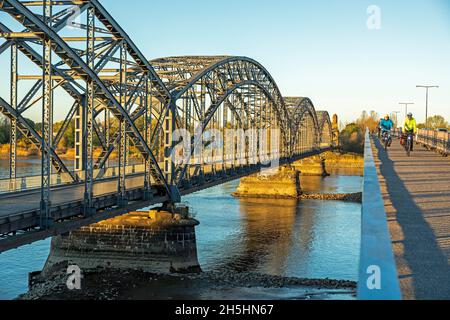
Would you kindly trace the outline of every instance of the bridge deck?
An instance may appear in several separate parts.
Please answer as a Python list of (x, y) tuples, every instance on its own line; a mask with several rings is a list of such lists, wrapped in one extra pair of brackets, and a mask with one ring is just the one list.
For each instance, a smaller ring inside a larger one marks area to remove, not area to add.
[[(0, 218), (6, 216), (11, 216), (15, 214), (19, 214), (25, 212), (39, 209), (41, 196), (40, 189), (24, 192), (19, 192), (15, 194), (6, 194), (0, 195)], [(84, 193), (84, 183), (81, 184), (71, 185), (54, 188), (51, 194), (51, 198), (52, 206), (60, 205), (65, 203), (69, 203), (82, 200)], [(95, 183), (94, 188), (94, 196), (100, 196), (117, 192), (117, 179)], [(127, 188), (131, 189), (135, 188), (142, 187), (144, 179), (142, 174), (141, 176), (127, 177)]]
[(374, 155), (378, 170), (383, 197), (388, 217), (394, 252), (397, 264), (401, 287), (404, 299), (450, 299), (450, 159), (426, 150), (418, 145), (409, 159), (396, 139), (387, 154), (375, 138)]
[[(104, 180), (100, 180), (95, 183), (93, 205), (97, 211), (92, 215), (83, 216), (82, 212), (84, 189), (84, 184), (64, 185), (53, 187), (51, 194), (51, 218), (55, 223), (47, 229), (39, 229), (40, 215), (40, 190), (30, 190), (13, 193), (0, 194), (0, 253), (39, 240), (52, 236), (68, 232), (77, 228), (104, 220), (152, 205), (170, 200), (168, 195), (162, 186), (152, 186), (153, 197), (147, 197), (144, 188), (144, 177), (142, 173), (136, 173), (126, 177), (126, 197), (129, 205), (120, 204), (117, 194), (117, 180), (113, 178), (108, 178)], [(181, 195), (192, 193), (253, 174), (259, 172), (263, 166), (259, 165), (253, 165), (241, 166), (235, 170), (222, 170), (212, 171), (206, 168), (203, 180), (194, 177), (180, 188)], [(293, 157), (280, 159), (280, 165), (282, 165), (331, 150), (331, 147), (313, 150)]]

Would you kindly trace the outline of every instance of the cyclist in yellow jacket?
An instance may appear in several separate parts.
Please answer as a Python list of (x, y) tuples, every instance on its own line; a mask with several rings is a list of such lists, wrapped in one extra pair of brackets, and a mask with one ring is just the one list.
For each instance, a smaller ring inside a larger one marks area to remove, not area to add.
[(412, 134), (412, 139), (413, 139), (411, 147), (411, 151), (413, 151), (414, 141), (414, 137), (418, 130), (416, 121), (414, 118), (412, 113), (409, 113), (406, 118), (405, 121), (403, 128), (404, 135), (405, 134)]

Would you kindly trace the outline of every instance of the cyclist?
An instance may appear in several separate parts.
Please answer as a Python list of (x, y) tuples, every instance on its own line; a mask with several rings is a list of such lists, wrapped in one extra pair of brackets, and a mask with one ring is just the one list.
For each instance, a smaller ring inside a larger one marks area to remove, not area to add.
[(417, 123), (412, 113), (408, 113), (408, 114), (403, 127), (403, 131), (405, 135), (411, 134), (412, 142), (411, 147), (411, 151), (413, 151), (414, 141), (414, 137), (416, 133), (417, 135)]
[[(391, 130), (393, 129), (394, 125), (392, 121), (389, 116), (390, 115), (387, 115), (380, 121), (381, 135), (383, 138), (385, 133), (386, 133), (390, 135)], [(388, 146), (390, 147), (392, 140), (389, 135), (389, 139)]]

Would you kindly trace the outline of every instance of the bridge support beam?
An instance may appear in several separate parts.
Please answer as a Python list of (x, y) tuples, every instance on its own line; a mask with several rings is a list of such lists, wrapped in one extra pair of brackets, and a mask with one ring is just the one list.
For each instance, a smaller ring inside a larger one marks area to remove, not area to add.
[[(93, 186), (95, 177), (94, 176), (94, 130), (95, 94), (95, 86), (92, 79), (87, 82), (86, 94), (87, 93), (84, 103), (85, 104), (84, 113), (85, 132), (84, 137), (84, 144), (86, 157), (85, 158), (86, 163), (85, 174), (84, 208), (83, 213), (86, 217), (95, 214), (95, 209), (93, 206)], [(95, 9), (91, 6), (87, 12), (87, 54), (86, 56), (87, 64), (91, 70), (95, 70), (95, 51), (94, 47), (95, 29)]]
[[(127, 155), (128, 151), (127, 148), (127, 130), (126, 123), (125, 119), (120, 119), (119, 124), (120, 139), (119, 140), (119, 156), (118, 154), (119, 162), (118, 191), (118, 203), (119, 207), (126, 207), (128, 203), (126, 196), (126, 177)], [(122, 42), (120, 49), (120, 101), (123, 108), (126, 109), (127, 95), (127, 46), (125, 42)]]
[[(10, 188), (13, 192), (16, 188), (16, 182), (17, 172), (16, 168), (17, 148), (17, 132), (18, 134), (17, 125), (17, 119), (13, 118), (15, 119), (11, 119), (10, 140), (10, 175), (11, 183)], [(18, 54), (17, 45), (15, 42), (11, 47), (11, 94), (10, 92), (11, 99), (11, 107), (15, 110), (17, 110), (18, 78)]]
[(173, 152), (175, 145), (173, 141), (173, 132), (176, 127), (176, 102), (172, 99), (166, 116), (163, 130), (164, 136), (164, 172), (166, 180), (169, 184), (170, 191), (171, 195), (171, 200), (173, 203), (177, 203), (181, 202), (181, 196), (175, 181), (173, 173), (175, 172), (175, 165), (173, 157)]
[[(148, 145), (151, 145), (151, 133), (152, 115), (153, 103), (151, 94), (152, 88), (152, 84), (150, 78), (148, 78), (144, 81), (146, 82), (145, 87), (145, 93), (143, 98), (143, 102), (145, 105), (144, 126), (145, 134), (145, 140)], [(151, 192), (151, 161), (149, 155), (145, 160), (144, 185), (144, 200), (149, 200), (154, 196)]]
[[(44, 38), (43, 45), (43, 78), (42, 115), (42, 131), (41, 154), (41, 184), (40, 227), (44, 229), (48, 228), (52, 223), (50, 208), (51, 206), (50, 192), (51, 182), (51, 161), (50, 148), (52, 148), (53, 142), (53, 97), (52, 64), (52, 41), (48, 36)], [(44, 3), (43, 10), (45, 23), (51, 27), (52, 23), (52, 0), (45, 0)]]
[[(74, 145), (75, 151), (74, 168), (76, 172), (80, 172), (84, 170), (84, 160), (83, 162), (84, 155), (84, 151), (83, 153), (84, 147), (83, 138), (84, 128), (83, 113), (84, 105), (80, 104), (76, 106), (76, 112), (74, 117), (75, 123), (75, 134)], [(83, 178), (84, 180), (84, 175)]]

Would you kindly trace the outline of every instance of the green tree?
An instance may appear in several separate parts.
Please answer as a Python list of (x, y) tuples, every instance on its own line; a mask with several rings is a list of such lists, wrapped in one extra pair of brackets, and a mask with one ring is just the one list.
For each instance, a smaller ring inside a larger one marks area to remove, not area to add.
[(428, 117), (428, 118), (427, 125), (425, 124), (424, 123), (418, 124), (418, 128), (423, 129), (427, 127), (427, 126), (431, 129), (437, 130), (435, 129), (449, 128), (449, 124), (445, 119), (444, 117), (439, 115), (434, 115), (436, 116)]
[(5, 144), (9, 143), (10, 137), (10, 125), (9, 120), (5, 117), (1, 117), (0, 120), (0, 144)]
[(360, 154), (364, 154), (364, 132), (360, 125), (356, 123), (352, 123), (347, 125), (346, 125), (345, 129), (340, 133), (340, 144), (344, 152), (351, 152)]
[[(65, 148), (65, 149), (69, 148), (73, 148), (75, 144), (75, 122), (73, 119), (69, 124), (64, 133), (62, 137), (58, 146), (58, 148)], [(53, 125), (53, 130), (55, 135), (59, 132), (61, 128), (64, 124), (64, 121), (60, 121), (62, 122), (58, 122)]]
[(370, 111), (369, 114), (367, 111), (363, 111), (360, 117), (356, 120), (356, 124), (362, 131), (364, 134), (367, 129), (371, 132), (375, 132), (377, 128), (380, 118), (379, 114), (374, 111)]

